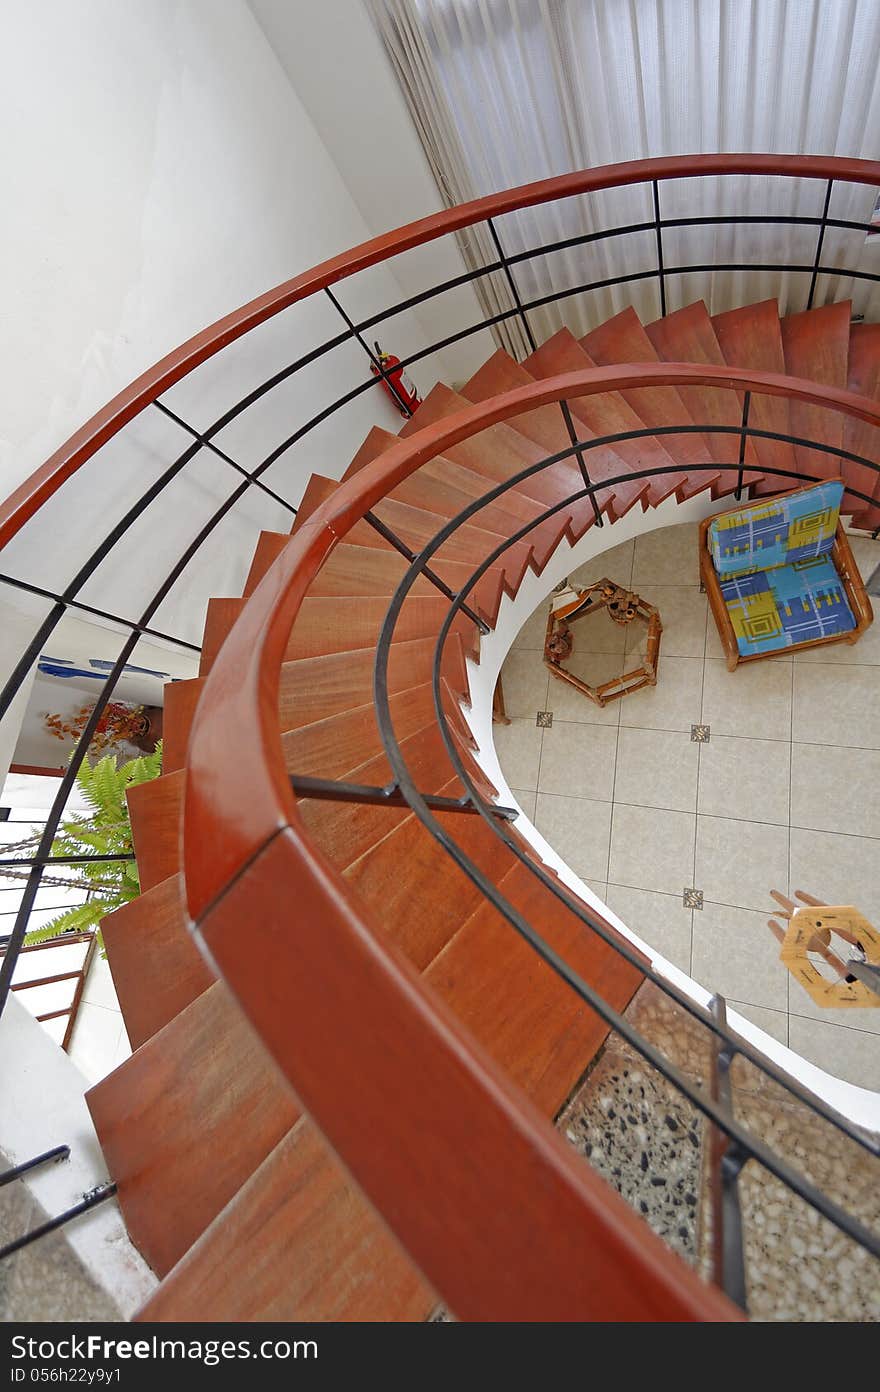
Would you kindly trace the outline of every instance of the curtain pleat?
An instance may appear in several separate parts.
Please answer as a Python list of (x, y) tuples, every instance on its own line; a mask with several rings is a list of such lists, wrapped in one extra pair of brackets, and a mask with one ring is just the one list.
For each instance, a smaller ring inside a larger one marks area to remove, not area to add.
[[(456, 203), (549, 176), (618, 161), (703, 152), (811, 153), (869, 158), (880, 157), (880, 0), (369, 0), (446, 204)], [(816, 227), (751, 223), (666, 228), (663, 235), (668, 310), (703, 297), (711, 312), (774, 296), (785, 314), (805, 307), (810, 272), (752, 269), (777, 264), (811, 266), (818, 241)], [(615, 285), (620, 276), (656, 268), (656, 238), (652, 228), (532, 257), (514, 266), (517, 289), (526, 303), (565, 291), (565, 298), (529, 309), (529, 321), (539, 342), (565, 324), (578, 336), (630, 303), (646, 322), (660, 315), (657, 277)], [(723, 178), (670, 180), (660, 185), (661, 214), (665, 219), (730, 215), (820, 216), (826, 190), (820, 180)], [(600, 192), (506, 215), (496, 223), (505, 252), (514, 255), (587, 233), (651, 221), (654, 212), (650, 185)], [(822, 264), (880, 274), (880, 237), (867, 244), (859, 231), (827, 229)], [(870, 281), (830, 274), (820, 277), (814, 304), (852, 298), (854, 313), (877, 319), (880, 291)], [(860, 185), (835, 184), (830, 212), (837, 219), (868, 221), (876, 194)], [(496, 273), (475, 283), (486, 314), (508, 313), (515, 306), (504, 277)], [(459, 240), (467, 263), (473, 269), (496, 259), (487, 229), (473, 228)], [(496, 341), (519, 358), (529, 349), (518, 320), (512, 316), (496, 326)], [(748, 262), (747, 271), (704, 272), (691, 267)]]

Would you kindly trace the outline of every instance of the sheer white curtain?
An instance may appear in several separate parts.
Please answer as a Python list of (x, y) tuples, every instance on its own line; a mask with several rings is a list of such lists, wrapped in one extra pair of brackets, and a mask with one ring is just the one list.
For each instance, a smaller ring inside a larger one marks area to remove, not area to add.
[[(880, 158), (880, 0), (369, 0), (444, 197), (449, 204), (570, 170), (643, 157), (706, 152), (820, 153)], [(824, 183), (781, 178), (762, 180), (730, 176), (660, 184), (663, 218), (740, 214), (820, 215), (825, 194)], [(811, 264), (817, 243), (815, 227), (740, 225), (732, 227), (691, 227), (664, 230), (664, 262), (667, 267), (737, 262)], [(500, 218), (497, 230), (509, 254), (597, 230), (649, 220), (653, 216), (651, 187), (647, 185), (599, 193)], [(657, 266), (655, 235), (648, 230), (545, 255), (516, 266), (517, 283), (527, 299)], [(752, 270), (745, 272), (671, 274), (666, 281), (669, 310), (703, 296), (713, 311), (776, 295), (783, 313), (804, 307), (809, 275)], [(564, 323), (579, 333), (631, 302), (646, 321), (660, 313), (657, 279), (583, 292), (532, 311), (531, 320), (540, 340)], [(823, 244), (823, 264), (880, 273), (880, 237), (866, 246), (861, 232), (830, 229)], [(853, 297), (854, 311), (876, 319), (880, 298), (869, 281), (822, 276), (814, 303)], [(868, 220), (875, 192), (857, 186), (836, 184), (830, 209), (833, 218)], [(512, 303), (500, 276), (479, 282), (490, 313)], [(493, 258), (491, 241), (476, 233), (464, 249), (472, 266)], [(509, 321), (504, 344), (519, 354), (524, 346), (515, 321)]]

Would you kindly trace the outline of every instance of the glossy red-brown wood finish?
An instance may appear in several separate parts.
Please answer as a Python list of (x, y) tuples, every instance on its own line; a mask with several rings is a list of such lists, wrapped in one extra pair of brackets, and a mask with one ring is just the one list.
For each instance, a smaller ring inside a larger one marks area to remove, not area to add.
[[(343, 880), (311, 844), (300, 821), (282, 757), (278, 715), (279, 674), (292, 626), (315, 573), (366, 510), (426, 461), (484, 427), (549, 402), (642, 384), (748, 389), (808, 402), (817, 396), (867, 422), (880, 422), (878, 407), (848, 393), (817, 390), (781, 375), (660, 363), (636, 368), (596, 369), (538, 382), (431, 424), (371, 461), (319, 505), (267, 573), (229, 635), (208, 678), (189, 750), (183, 851), (190, 909), (206, 948), (307, 1108), (430, 1281), (463, 1317), (476, 1319), (629, 1318), (633, 1319), (736, 1318), (733, 1307), (680, 1264), (598, 1178), (578, 1162), (387, 941), (353, 909)], [(230, 727), (241, 733), (235, 766), (222, 757)], [(442, 1188), (444, 1202), (426, 1206), (423, 1193)], [(334, 1048), (326, 1049), (326, 1019), (334, 1019)], [(252, 926), (245, 936), (238, 930), (246, 903)], [(370, 1121), (383, 1116), (381, 1147)], [(381, 1103), (395, 1097), (394, 1116)], [(356, 1071), (359, 1086), (343, 1090)]]

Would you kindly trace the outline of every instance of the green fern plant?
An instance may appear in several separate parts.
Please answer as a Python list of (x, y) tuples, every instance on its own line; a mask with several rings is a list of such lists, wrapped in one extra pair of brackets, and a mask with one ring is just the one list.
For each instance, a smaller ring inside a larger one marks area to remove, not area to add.
[[(154, 751), (119, 765), (111, 754), (92, 764), (84, 760), (75, 779), (92, 813), (62, 821), (50, 851), (51, 856), (133, 856), (133, 843), (126, 796), (126, 789), (152, 780), (161, 773), (161, 740)], [(112, 861), (98, 860), (67, 867), (49, 867), (41, 882), (80, 890), (89, 894), (84, 903), (68, 908), (41, 927), (26, 934), (26, 945), (38, 944), (66, 932), (95, 931), (103, 953), (99, 924), (108, 913), (139, 896), (140, 886), (136, 861), (132, 858)], [(6, 850), (31, 855), (40, 838), (37, 831), (33, 836)], [(28, 872), (5, 871), (14, 878), (25, 878)]]

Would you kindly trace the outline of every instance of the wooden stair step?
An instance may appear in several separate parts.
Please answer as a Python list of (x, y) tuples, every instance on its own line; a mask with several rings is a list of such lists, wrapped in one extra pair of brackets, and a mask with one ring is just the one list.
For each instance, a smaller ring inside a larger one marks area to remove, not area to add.
[[(346, 870), (415, 815), (408, 808), (355, 802), (342, 799), (331, 801), (303, 797), (298, 802), (299, 815), (311, 838), (340, 871)], [(456, 778), (438, 728), (435, 721), (400, 742), (401, 751), (418, 788), (428, 795), (460, 796), (464, 789)], [(351, 781), (372, 786), (387, 786), (388, 778), (383, 779), (384, 755), (380, 753), (353, 770)]]
[[(660, 357), (631, 305), (578, 340), (580, 344), (597, 364), (605, 366), (642, 362), (659, 363)], [(621, 392), (622, 397), (645, 422), (660, 428), (693, 423), (693, 418), (679, 391), (671, 387), (628, 388)], [(680, 435), (671, 434), (658, 436), (675, 459), (687, 467), (703, 465), (712, 457), (705, 437), (697, 432)], [(682, 497), (688, 497), (716, 485), (719, 475), (708, 471), (700, 471), (689, 475), (687, 484), (682, 486)]]
[[(284, 662), (280, 676), (279, 711), (282, 730), (290, 730), (319, 721), (372, 701), (375, 649), (371, 647)], [(431, 679), (435, 640), (429, 637), (391, 645), (387, 675), (391, 693), (422, 685)]]
[[(481, 892), (415, 816), (411, 816), (343, 871), (344, 876), (385, 934), (392, 939), (418, 969), (423, 971), (481, 902)], [(476, 814), (435, 813), (439, 825), (474, 859), (492, 882), (498, 879), (510, 864), (511, 853)], [(458, 785), (447, 785), (441, 791), (443, 796), (456, 796)]]
[(290, 535), (271, 531), (261, 531), (243, 590), (243, 596), (248, 597), (252, 594), (268, 570), (269, 570), (290, 540)]
[(300, 1112), (284, 1079), (222, 982), (216, 981), (126, 1061), (85, 1095), (133, 1242), (160, 1277), (175, 1265), (295, 1122)]
[[(733, 367), (785, 375), (786, 369), (777, 299), (768, 300), (734, 309), (712, 317), (711, 323), (726, 362)], [(749, 423), (757, 428), (790, 434), (793, 428), (787, 398), (751, 393)], [(761, 467), (769, 471), (777, 468), (793, 473), (797, 471), (797, 460), (793, 446), (787, 442), (754, 439), (753, 444)], [(770, 472), (754, 489), (757, 494), (777, 493), (792, 486), (793, 481)]]
[[(573, 414), (594, 437), (644, 429), (647, 425), (618, 392), (607, 392), (594, 396), (572, 398), (569, 403)], [(538, 348), (523, 364), (535, 379), (596, 367), (595, 361), (567, 328), (563, 328)], [(673, 469), (676, 463), (661, 440), (649, 436), (629, 441), (620, 441), (608, 447), (615, 472)], [(677, 491), (686, 482), (686, 475), (674, 472), (661, 473), (654, 480), (646, 479), (626, 485), (614, 485), (616, 514), (636, 503), (656, 505)], [(609, 473), (595, 472), (599, 452), (592, 450), (584, 456), (591, 477), (609, 477)]]
[[(282, 737), (286, 766), (290, 772), (314, 777), (347, 778), (362, 764), (381, 755), (383, 748), (371, 702), (284, 733)], [(426, 682), (421, 685), (390, 696), (389, 703), (397, 737), (402, 741), (434, 721), (432, 683)], [(378, 784), (384, 787), (391, 779), (390, 767), (384, 760), (375, 777)]]
[[(503, 421), (486, 429), (446, 451), (446, 456), (497, 484), (505, 482), (523, 468), (539, 463), (545, 456), (545, 451)], [(542, 505), (542, 509), (566, 500), (582, 486), (582, 478), (576, 465), (570, 460), (563, 460), (551, 467), (531, 475), (517, 484), (517, 492)], [(438, 383), (400, 433), (405, 436), (424, 424), (429, 424), (472, 406), (472, 401)], [(555, 545), (556, 516), (533, 530), (530, 535), (535, 550), (539, 571), (543, 569)], [(592, 524), (592, 509), (582, 501), (573, 505), (570, 517), (575, 528), (570, 538), (572, 542)], [(541, 544), (545, 530), (555, 534), (548, 549)], [(565, 513), (555, 515), (564, 523), (568, 519)]]
[[(497, 909), (485, 899), (427, 968), (426, 979), (506, 1071), (548, 1116), (555, 1116), (605, 1041), (609, 1027), (536, 952)], [(644, 977), (583, 924), (540, 883), (527, 865), (518, 864), (500, 882), (499, 889), (557, 953), (617, 1010), (623, 1010)]]
[(163, 773), (171, 773), (184, 767), (190, 732), (197, 704), (206, 679), (202, 677), (165, 683), (163, 694), (163, 722), (162, 767)]
[[(389, 606), (388, 597), (362, 596), (341, 597), (315, 596), (309, 595), (304, 599), (291, 633), (285, 655), (286, 660), (320, 656), (368, 646), (377, 641)], [(449, 610), (449, 600), (435, 589), (432, 595), (422, 594), (409, 597), (403, 606), (394, 630), (395, 641), (406, 641), (436, 636)]]
[[(480, 401), (534, 383), (534, 377), (500, 348), (462, 387), (462, 394), (474, 402)], [(515, 428), (532, 440), (549, 455), (570, 448), (571, 440), (560, 406), (556, 404), (547, 404), (512, 418)], [(590, 451), (595, 457), (591, 477), (608, 475), (614, 472), (615, 456), (611, 450)], [(620, 504), (620, 511), (615, 507), (613, 490), (596, 496), (600, 512), (609, 514), (612, 520), (625, 510), (629, 495)], [(567, 460), (575, 490), (584, 485), (575, 461)], [(581, 500), (585, 526), (591, 525), (589, 499)]]
[(207, 676), (226, 637), (244, 607), (245, 601), (242, 597), (230, 598), (211, 598), (208, 602), (206, 618), (204, 626), (199, 668), (199, 677)]
[[(851, 303), (847, 301), (824, 306), (784, 318), (780, 323), (787, 373), (822, 385), (845, 389), (847, 385), (851, 310)], [(790, 411), (794, 434), (842, 449), (844, 418), (840, 413), (806, 403), (791, 401)], [(840, 458), (803, 446), (796, 446), (795, 450), (800, 470), (821, 478), (840, 477), (842, 465)]]
[(214, 983), (215, 976), (196, 946), (191, 932), (180, 873), (174, 874), (106, 917), (102, 923), (102, 934), (114, 986), (132, 1049), (136, 1050)]
[(312, 1122), (304, 1116), (279, 1142), (245, 1184), (165, 1279), (137, 1316), (140, 1321), (206, 1322), (425, 1321), (437, 1300), (384, 1225), (353, 1184)]
[[(850, 391), (880, 402), (880, 324), (851, 324), (847, 386)], [(844, 418), (843, 447), (870, 460), (880, 462), (880, 429), (848, 416)], [(841, 461), (841, 473), (848, 485), (866, 495), (880, 500), (880, 473), (851, 461)], [(880, 522), (880, 506), (870, 509), (858, 498), (845, 499), (845, 510), (853, 509), (856, 524), (873, 530)]]
[(129, 787), (126, 793), (134, 848), (142, 894), (177, 873), (179, 865), (179, 822), (182, 805), (185, 775), (181, 768), (144, 784)]
[[(707, 309), (703, 301), (697, 301), (646, 326), (645, 330), (660, 359), (670, 362), (724, 366), (724, 357), (715, 335)], [(702, 426), (706, 423), (739, 427), (742, 419), (742, 394), (705, 386), (680, 387), (680, 394), (696, 423)], [(706, 429), (705, 434), (711, 457), (721, 464), (737, 464), (739, 456), (739, 438), (735, 435), (722, 435)], [(746, 487), (762, 477), (755, 467), (758, 462), (754, 447), (749, 441), (746, 446), (743, 482)], [(726, 491), (736, 486), (738, 474), (729, 472), (722, 475), (718, 490)]]

